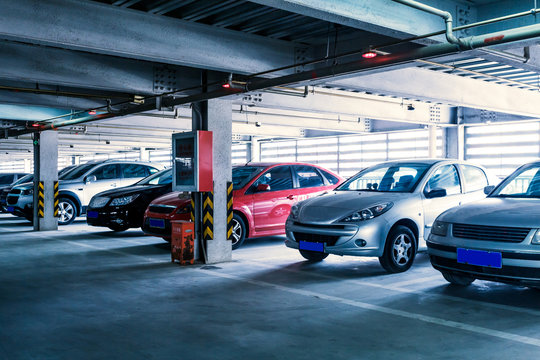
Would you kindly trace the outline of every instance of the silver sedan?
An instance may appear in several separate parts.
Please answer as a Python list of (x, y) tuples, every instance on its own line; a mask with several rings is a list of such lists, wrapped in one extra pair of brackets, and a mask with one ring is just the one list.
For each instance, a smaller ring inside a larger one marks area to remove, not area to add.
[(435, 218), (443, 211), (466, 202), (477, 200), (485, 197), (484, 187), (493, 183), (482, 168), (467, 163), (454, 160), (437, 160), (429, 159), (386, 162), (364, 169), (328, 194), (303, 201), (294, 206), (286, 223), (286, 246), (299, 250), (302, 256), (311, 261), (321, 261), (329, 254), (363, 256), (377, 256), (382, 266), (389, 272), (402, 272), (411, 267), (417, 251), (426, 249), (425, 241)]
[(454, 284), (464, 286), (471, 284), (476, 279), (480, 279), (539, 287), (540, 280), (540, 161), (522, 166), (504, 180), (486, 199), (447, 211), (437, 218), (427, 244), (432, 265), (441, 272), (445, 279)]

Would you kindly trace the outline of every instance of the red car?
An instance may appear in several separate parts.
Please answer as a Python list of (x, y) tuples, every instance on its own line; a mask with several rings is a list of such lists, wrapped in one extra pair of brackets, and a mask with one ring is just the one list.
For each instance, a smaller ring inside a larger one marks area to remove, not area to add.
[[(285, 223), (291, 208), (294, 203), (333, 189), (344, 180), (340, 176), (328, 170), (315, 165), (299, 163), (252, 163), (242, 166), (235, 166), (232, 171), (233, 189), (233, 207), (234, 211), (233, 224), (233, 249), (240, 247), (246, 238), (250, 238), (283, 234), (285, 233)], [(160, 197), (151, 202), (145, 213), (142, 229), (147, 234), (161, 237), (170, 242), (171, 227), (170, 220), (190, 220), (190, 198), (182, 197), (181, 193), (173, 192)]]

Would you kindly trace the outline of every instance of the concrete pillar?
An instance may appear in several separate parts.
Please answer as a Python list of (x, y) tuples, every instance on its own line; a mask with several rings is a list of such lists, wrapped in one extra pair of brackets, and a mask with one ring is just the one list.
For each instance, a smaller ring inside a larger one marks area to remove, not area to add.
[(437, 127), (433, 125), (430, 125), (429, 128), (429, 148), (428, 146), (429, 152), (429, 158), (436, 158), (437, 156)]
[(457, 125), (457, 126), (446, 128), (444, 138), (445, 157), (453, 159), (464, 160), (464, 150), (465, 145), (464, 136), (464, 125)]
[[(35, 231), (57, 230), (58, 226), (58, 220), (54, 215), (54, 182), (58, 180), (58, 133), (55, 131), (46, 131), (35, 134), (34, 145), (34, 218), (33, 222)], [(37, 204), (38, 196), (38, 185), (40, 181), (44, 183), (44, 215), (42, 218), (38, 216), (38, 208)]]
[(140, 149), (140, 161), (149, 162), (150, 158), (150, 152), (146, 148), (142, 147)]
[(251, 162), (260, 162), (260, 146), (259, 139), (255, 137), (251, 136), (251, 140), (248, 144), (248, 161)]
[(30, 173), (32, 170), (32, 163), (31, 159), (24, 159), (24, 172), (26, 173)]

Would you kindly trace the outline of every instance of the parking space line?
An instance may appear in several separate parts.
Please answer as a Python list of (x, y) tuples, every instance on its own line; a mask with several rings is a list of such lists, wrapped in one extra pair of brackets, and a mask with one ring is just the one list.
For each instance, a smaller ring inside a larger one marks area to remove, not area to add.
[(439, 275), (435, 275), (426, 277), (422, 277), (405, 281), (392, 283), (388, 284), (393, 287), (404, 287), (406, 286), (415, 284), (434, 280), (438, 280), (442, 279), (442, 275), (438, 274)]
[(250, 279), (235, 275), (204, 269), (198, 269), (198, 271), (209, 273), (214, 276), (251, 284), (254, 285), (271, 288), (291, 293), (309, 297), (314, 297), (326, 300), (348, 305), (359, 308), (420, 321), (433, 324), (471, 332), (483, 335), (490, 336), (534, 346), (540, 347), (540, 339), (527, 337), (501, 331), (486, 328), (454, 321), (419, 314), (390, 308), (324, 294), (312, 291), (293, 288), (263, 281)]
[[(536, 316), (540, 316), (540, 311), (526, 308), (488, 302), (477, 300), (465, 299), (460, 297), (442, 294), (432, 293), (420, 290), (414, 290), (391, 285), (378, 284), (370, 282), (352, 279), (346, 280), (355, 284), (398, 292), (419, 295), (442, 298), (462, 303), (477, 305), (515, 312), (523, 313)], [(339, 280), (343, 281), (344, 279), (339, 277), (311, 272), (292, 270), (293, 269), (278, 268), (275, 266), (264, 264), (257, 262), (245, 260), (240, 261), (256, 266), (269, 269), (277, 269), (282, 271), (306, 274), (311, 276), (334, 280)]]

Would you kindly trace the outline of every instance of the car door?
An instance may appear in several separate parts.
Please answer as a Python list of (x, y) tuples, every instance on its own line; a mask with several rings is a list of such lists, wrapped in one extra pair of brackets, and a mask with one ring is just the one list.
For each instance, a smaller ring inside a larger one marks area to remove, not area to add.
[[(294, 198), (294, 191), (291, 167), (287, 165), (272, 168), (261, 174), (250, 188), (253, 200), (253, 213), (255, 230), (258, 232), (275, 231), (281, 231), (290, 212), (291, 207), (296, 200)], [(257, 190), (259, 185), (267, 186), (267, 190)]]
[(83, 185), (83, 197), (81, 200), (83, 206), (87, 206), (91, 198), (96, 194), (100, 192), (118, 187), (119, 183), (120, 171), (117, 164), (106, 164), (97, 168), (86, 176), (85, 177)]
[[(464, 195), (462, 191), (462, 186), (456, 165), (448, 164), (440, 166), (432, 172), (424, 186), (422, 193), (424, 216), (424, 240), (428, 237), (433, 223), (437, 216), (446, 210), (459, 205), (462, 203)], [(446, 190), (446, 196), (433, 197), (429, 194), (434, 194), (440, 190)]]
[(308, 198), (316, 196), (320, 194), (326, 190), (326, 186), (325, 181), (320, 172), (314, 167), (306, 165), (292, 165), (293, 175), (295, 177), (296, 185), (293, 191), (294, 201), (296, 202), (308, 199)]

